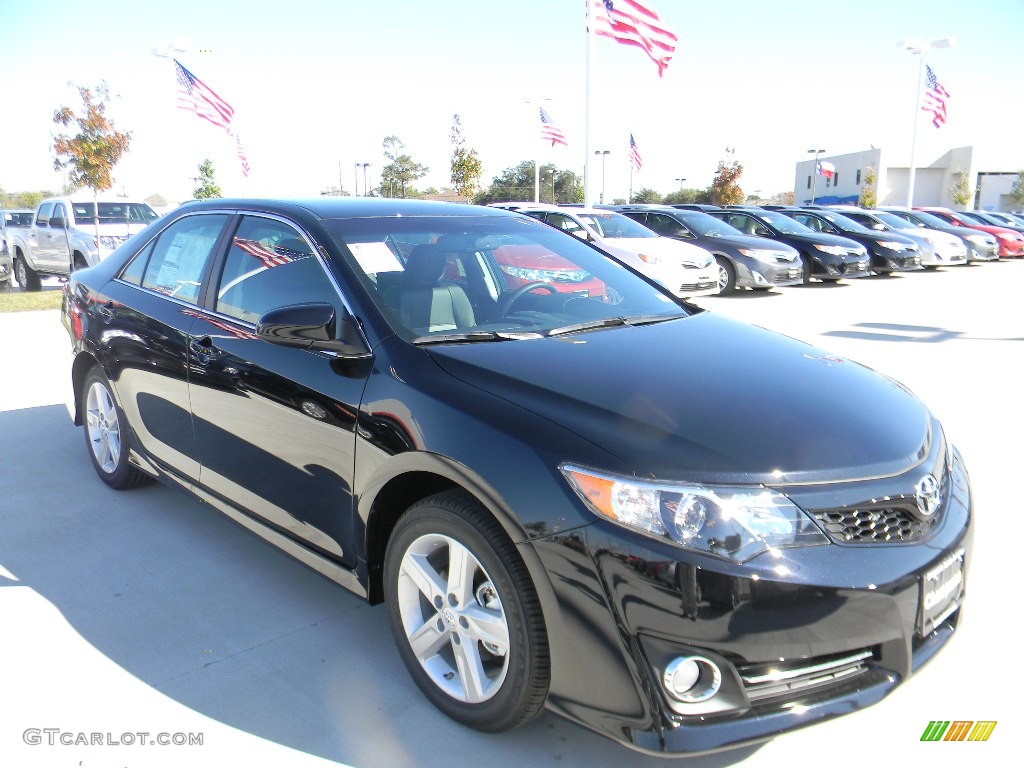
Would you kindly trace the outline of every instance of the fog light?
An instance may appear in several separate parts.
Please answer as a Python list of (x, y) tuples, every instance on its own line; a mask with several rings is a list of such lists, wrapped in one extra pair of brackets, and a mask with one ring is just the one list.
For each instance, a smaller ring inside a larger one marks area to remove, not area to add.
[(721, 671), (715, 663), (701, 656), (676, 657), (666, 667), (663, 678), (663, 684), (669, 695), (680, 702), (693, 703), (706, 701), (718, 692), (722, 681)]

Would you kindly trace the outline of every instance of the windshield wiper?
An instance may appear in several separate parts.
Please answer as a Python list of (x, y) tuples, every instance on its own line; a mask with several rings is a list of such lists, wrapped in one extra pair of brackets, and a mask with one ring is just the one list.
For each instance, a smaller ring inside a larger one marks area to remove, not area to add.
[(641, 315), (627, 317), (619, 316), (587, 321), (552, 329), (546, 333), (549, 337), (604, 328), (620, 326), (637, 326), (657, 323), (687, 317), (684, 313), (673, 314)]
[(424, 336), (418, 337), (412, 340), (413, 344), (420, 345), (453, 343), (466, 343), (532, 339), (542, 338), (541, 334), (534, 332), (494, 331), (474, 331), (472, 332)]

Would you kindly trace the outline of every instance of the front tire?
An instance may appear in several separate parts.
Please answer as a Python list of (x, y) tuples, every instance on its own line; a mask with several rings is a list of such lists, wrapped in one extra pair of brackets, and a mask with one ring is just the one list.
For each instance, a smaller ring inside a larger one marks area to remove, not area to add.
[(736, 287), (736, 282), (735, 269), (726, 257), (715, 256), (718, 269), (718, 277), (719, 295), (728, 295), (734, 292)]
[(26, 264), (24, 257), (20, 257), (15, 260), (15, 276), (18, 282), (25, 291), (30, 292), (36, 292), (41, 290), (41, 282), (39, 274)]
[(85, 410), (84, 434), (90, 458), (99, 477), (108, 485), (117, 490), (126, 490), (138, 487), (148, 481), (148, 476), (129, 463), (127, 423), (123, 413), (114, 400), (109, 382), (100, 368), (94, 367), (86, 376), (83, 384), (81, 402)]
[(433, 495), (411, 506), (400, 518), (388, 544), (384, 567), (384, 586), (391, 628), (401, 657), (418, 687), (439, 710), (458, 722), (481, 731), (496, 732), (511, 729), (534, 719), (542, 710), (550, 681), (550, 665), (546, 630), (537, 594), (517, 550), (500, 526), (476, 501), (460, 490)]

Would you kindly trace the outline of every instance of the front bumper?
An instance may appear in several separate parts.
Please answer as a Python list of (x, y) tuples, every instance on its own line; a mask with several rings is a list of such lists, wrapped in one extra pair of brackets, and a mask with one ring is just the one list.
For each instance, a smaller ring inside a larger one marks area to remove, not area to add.
[(877, 273), (889, 273), (903, 271), (914, 271), (922, 269), (923, 257), (921, 251), (892, 251), (880, 249), (872, 254), (872, 269)]
[[(549, 708), (632, 748), (655, 753), (701, 753), (744, 746), (876, 703), (923, 665), (953, 636), (958, 625), (972, 541), (972, 508), (967, 473), (956, 458), (940, 519), (920, 542), (896, 544), (848, 543), (766, 553), (742, 565), (691, 554), (603, 521), (534, 543), (560, 604), (556, 610), (571, 648), (553, 649)], [(667, 691), (664, 674), (671, 659), (697, 655), (714, 661), (721, 669), (721, 687), (709, 705), (680, 705)], [(826, 498), (834, 504), (837, 486), (783, 490), (806, 509)], [(926, 589), (930, 575), (950, 562), (959, 563), (953, 587)], [(881, 481), (845, 484), (838, 493), (874, 499)]]
[(713, 295), (719, 293), (718, 274), (718, 265), (713, 259), (708, 267), (693, 267), (685, 266), (681, 271), (680, 283), (675, 293), (682, 297), (688, 297), (708, 295)]
[(802, 260), (798, 257), (790, 261), (772, 264), (753, 259), (747, 259), (746, 263), (735, 260), (737, 287), (746, 288), (763, 288), (796, 285), (802, 283)]

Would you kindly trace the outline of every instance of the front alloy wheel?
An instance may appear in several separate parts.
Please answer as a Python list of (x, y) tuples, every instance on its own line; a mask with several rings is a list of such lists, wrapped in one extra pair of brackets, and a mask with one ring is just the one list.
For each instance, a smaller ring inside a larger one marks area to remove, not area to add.
[(533, 719), (542, 709), (549, 682), (548, 644), (539, 602), (522, 560), (501, 527), (477, 502), (463, 492), (454, 491), (435, 495), (412, 505), (400, 519), (389, 542), (385, 561), (384, 584), (392, 631), (405, 665), (421, 690), (445, 714), (466, 725), (484, 731), (504, 731)]

